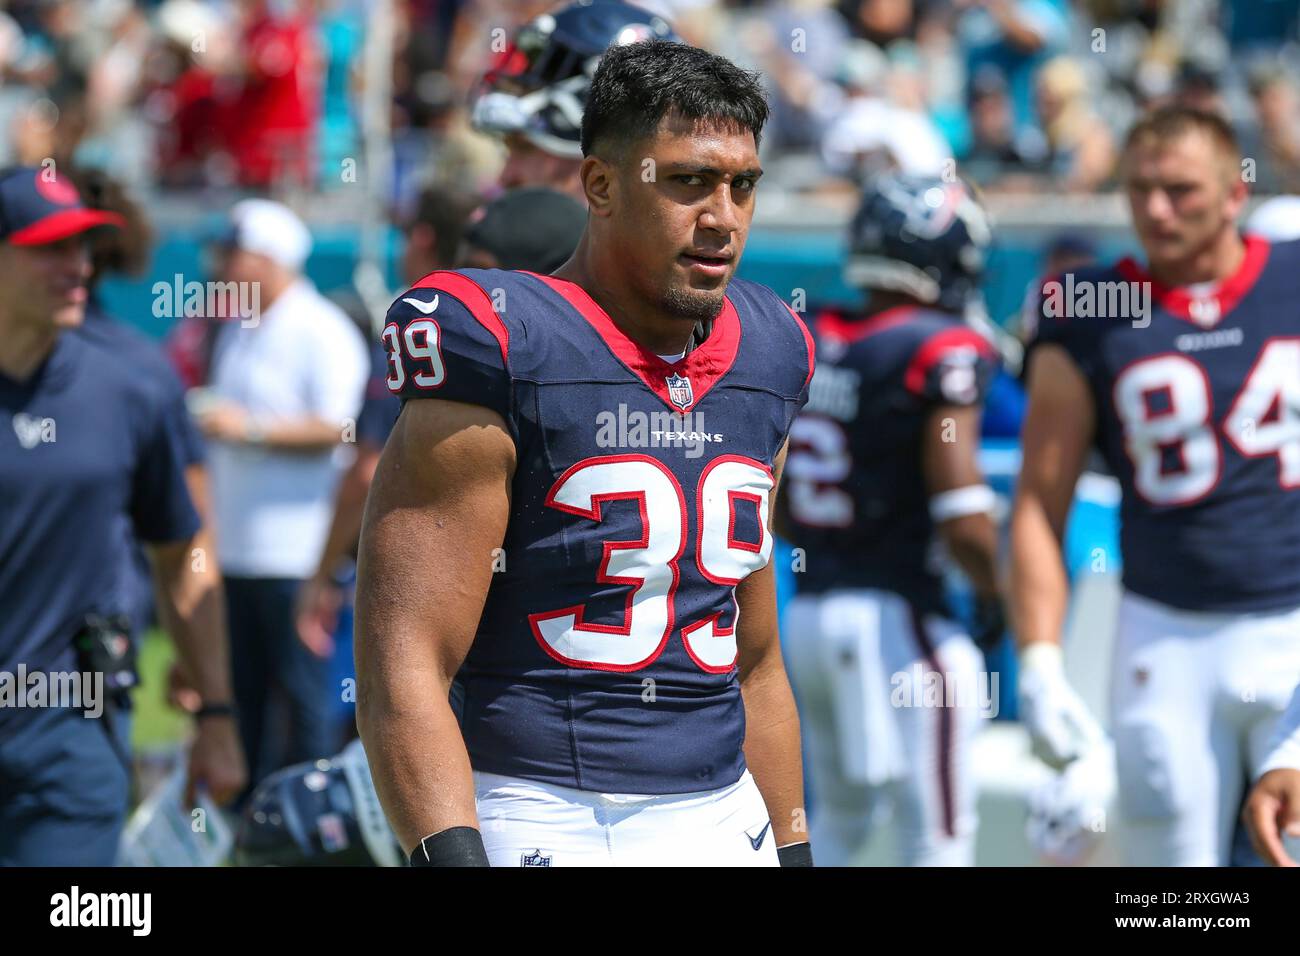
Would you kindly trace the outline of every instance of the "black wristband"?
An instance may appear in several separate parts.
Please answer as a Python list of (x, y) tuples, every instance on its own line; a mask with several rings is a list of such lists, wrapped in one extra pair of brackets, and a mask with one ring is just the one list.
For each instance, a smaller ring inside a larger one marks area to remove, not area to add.
[(489, 864), (480, 832), (472, 827), (459, 826), (450, 828), (424, 838), (410, 854), (409, 861), (411, 867), (485, 867)]
[(777, 850), (780, 867), (814, 867), (810, 843), (802, 842), (781, 847)]
[(207, 717), (235, 717), (235, 708), (233, 704), (229, 703), (204, 703), (194, 714), (195, 719), (201, 719)]

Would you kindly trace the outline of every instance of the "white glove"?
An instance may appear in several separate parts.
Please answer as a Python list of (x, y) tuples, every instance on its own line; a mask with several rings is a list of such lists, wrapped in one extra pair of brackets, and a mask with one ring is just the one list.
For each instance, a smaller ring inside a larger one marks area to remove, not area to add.
[(1044, 862), (1060, 866), (1076, 866), (1084, 864), (1105, 838), (1106, 818), (1116, 794), (1116, 773), (1114, 751), (1109, 743), (1104, 742), (1073, 762), (1063, 771), (1029, 792), (1029, 814), (1026, 826), (1027, 838)]
[(1061, 646), (1053, 642), (1036, 641), (1025, 648), (1019, 655), (1019, 690), (1020, 716), (1030, 734), (1034, 755), (1055, 769), (1060, 769), (1106, 742), (1105, 732), (1065, 678)]

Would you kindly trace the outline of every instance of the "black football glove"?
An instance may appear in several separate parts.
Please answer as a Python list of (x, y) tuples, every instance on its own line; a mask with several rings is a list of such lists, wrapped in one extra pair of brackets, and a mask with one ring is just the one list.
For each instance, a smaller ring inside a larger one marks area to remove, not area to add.
[(972, 626), (972, 637), (979, 649), (985, 653), (990, 653), (1000, 645), (1007, 629), (1006, 615), (1000, 598), (996, 596), (988, 596), (976, 595), (974, 606)]

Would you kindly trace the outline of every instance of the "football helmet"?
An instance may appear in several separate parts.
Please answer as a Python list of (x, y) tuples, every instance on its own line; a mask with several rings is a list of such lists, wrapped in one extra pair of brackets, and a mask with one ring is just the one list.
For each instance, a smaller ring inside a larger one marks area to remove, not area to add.
[(484, 76), (474, 101), (472, 119), (474, 126), (482, 131), (523, 134), (537, 147), (556, 156), (580, 158), (581, 123), (590, 84), (602, 54), (607, 48), (654, 38), (679, 41), (666, 19), (622, 0), (580, 0), (553, 12), (543, 14), (521, 27)]
[(972, 299), (976, 299), (992, 240), (991, 222), (971, 187), (960, 180), (947, 181), (937, 177), (889, 174), (877, 178), (866, 188), (850, 226), (844, 277), (854, 287), (901, 292), (923, 303), (959, 315), (965, 313)]
[(388, 824), (375, 791), (361, 740), (352, 741), (336, 757), (287, 767), (270, 775), (256, 787), (244, 810), (235, 841), (235, 861), (242, 866), (404, 866), (404, 856)]

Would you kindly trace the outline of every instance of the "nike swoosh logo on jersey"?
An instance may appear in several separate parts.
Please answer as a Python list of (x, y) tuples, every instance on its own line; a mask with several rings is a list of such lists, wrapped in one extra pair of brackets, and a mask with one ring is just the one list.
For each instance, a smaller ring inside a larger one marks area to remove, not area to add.
[(770, 820), (762, 829), (757, 837), (753, 837), (746, 830), (746, 835), (750, 841), (753, 850), (757, 851), (761, 848), (771, 825)]
[(403, 302), (408, 303), (416, 308), (425, 315), (432, 314), (437, 308), (439, 298), (436, 294), (431, 302), (427, 303), (413, 298), (407, 297), (402, 299)]

